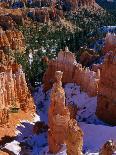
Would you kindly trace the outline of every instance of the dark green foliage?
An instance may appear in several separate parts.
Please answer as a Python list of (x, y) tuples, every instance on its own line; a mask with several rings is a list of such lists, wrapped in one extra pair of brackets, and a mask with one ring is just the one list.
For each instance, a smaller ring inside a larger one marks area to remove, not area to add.
[[(35, 86), (35, 82), (41, 82), (43, 74), (46, 68), (46, 66), (42, 61), (43, 56), (47, 56), (49, 59), (57, 57), (56, 56), (58, 51), (66, 46), (68, 46), (70, 51), (74, 52), (78, 57), (78, 59), (80, 55), (79, 50), (80, 47), (86, 45), (89, 47), (90, 44), (103, 37), (103, 34), (99, 34), (98, 32), (98, 28), (102, 27), (100, 26), (115, 25), (116, 23), (116, 18), (108, 13), (104, 11), (100, 11), (96, 12), (84, 9), (78, 12), (78, 14), (74, 14), (66, 15), (66, 20), (68, 20), (72, 22), (72, 23), (76, 25), (76, 28), (72, 31), (71, 32), (68, 28), (61, 26), (50, 26), (46, 24), (41, 25), (37, 23), (33, 24), (31, 27), (27, 28), (21, 26), (21, 27), (18, 28), (23, 32), (26, 42), (26, 49), (25, 54), (17, 54), (16, 52), (15, 56), (17, 61), (22, 64), (25, 73), (28, 80), (31, 84), (31, 85)], [(33, 55), (33, 61), (31, 65), (29, 64), (29, 60), (28, 56), (30, 50), (32, 51)], [(43, 46), (44, 50), (42, 48)]]

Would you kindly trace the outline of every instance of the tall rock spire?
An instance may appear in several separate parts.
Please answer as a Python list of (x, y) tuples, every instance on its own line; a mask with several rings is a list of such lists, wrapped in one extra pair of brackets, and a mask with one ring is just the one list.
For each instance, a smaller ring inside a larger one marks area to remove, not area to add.
[(63, 73), (60, 71), (56, 71), (55, 75), (56, 79), (56, 81), (53, 86), (51, 94), (51, 103), (48, 114), (48, 118), (49, 128), (48, 135), (49, 151), (52, 153), (56, 153), (61, 149), (61, 145), (64, 144), (66, 137), (66, 131), (68, 126), (68, 122), (70, 119), (70, 114), (68, 109), (66, 108), (65, 103), (65, 93), (63, 88), (62, 87), (62, 81), (61, 83), (62, 75)]
[[(56, 71), (55, 73), (55, 77), (56, 81), (53, 85), (52, 91), (51, 94), (51, 102), (50, 107), (48, 113), (48, 126), (49, 124), (48, 136), (49, 152), (55, 154), (59, 152), (62, 146), (62, 144), (66, 144), (67, 146), (67, 151), (68, 155), (80, 155), (82, 154), (83, 138), (83, 133), (80, 128), (77, 124), (76, 120), (72, 119), (70, 119), (70, 113), (68, 109), (65, 104), (65, 93), (63, 88), (62, 87), (62, 83), (61, 81), (63, 73), (60, 71)], [(74, 147), (74, 151), (73, 149)]]

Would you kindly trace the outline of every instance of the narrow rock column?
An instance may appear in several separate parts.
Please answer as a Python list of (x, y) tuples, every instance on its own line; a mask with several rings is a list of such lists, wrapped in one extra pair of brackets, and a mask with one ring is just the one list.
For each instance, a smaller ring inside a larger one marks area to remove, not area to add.
[(65, 141), (66, 137), (66, 133), (68, 125), (68, 121), (70, 120), (70, 114), (68, 109), (66, 108), (65, 103), (65, 93), (63, 88), (62, 87), (62, 83), (61, 81), (63, 73), (60, 71), (56, 71), (55, 75), (56, 81), (53, 86), (51, 94), (51, 104), (48, 113), (48, 121), (49, 129), (48, 134), (49, 152), (54, 154), (58, 152), (61, 148)]

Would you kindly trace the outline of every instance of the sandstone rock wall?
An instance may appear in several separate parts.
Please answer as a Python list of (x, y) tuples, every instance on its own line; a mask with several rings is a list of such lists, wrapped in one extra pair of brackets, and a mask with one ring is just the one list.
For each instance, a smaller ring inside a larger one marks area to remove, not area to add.
[(55, 154), (61, 149), (62, 145), (66, 143), (67, 147), (67, 151), (68, 155), (72, 155), (70, 154), (76, 155), (80, 155), (82, 154), (83, 138), (83, 134), (81, 130), (77, 124), (76, 120), (70, 119), (70, 113), (68, 109), (65, 104), (65, 93), (63, 88), (62, 87), (62, 81), (61, 83), (62, 75), (63, 73), (60, 71), (56, 71), (55, 74), (55, 81), (56, 81), (53, 86), (51, 94), (51, 102), (48, 113), (48, 126), (49, 124), (48, 136), (49, 152)]
[(22, 32), (21, 32), (16, 29), (14, 29), (3, 31), (1, 27), (0, 29), (0, 49), (2, 50), (6, 50), (4, 49), (8, 50), (10, 49), (15, 50), (19, 50), (19, 52), (24, 52), (25, 48), (25, 40), (23, 35)]
[(108, 52), (106, 56), (105, 61), (102, 67), (101, 72), (99, 87), (98, 96), (97, 110), (96, 113), (98, 117), (108, 123), (116, 125), (116, 53), (114, 52)]
[(61, 70), (63, 72), (63, 76), (62, 81), (64, 83), (75, 83), (79, 85), (80, 85), (81, 90), (83, 90), (87, 92), (89, 96), (95, 96), (97, 95), (99, 79), (100, 77), (100, 72), (99, 68), (97, 72), (91, 71), (90, 72), (89, 68), (83, 68), (82, 65), (76, 62), (76, 59), (73, 53), (71, 53), (66, 47), (65, 51), (60, 51), (58, 55), (58, 58), (54, 60), (50, 60), (48, 64), (48, 67), (45, 73), (43, 78), (44, 86), (44, 90), (47, 90), (51, 88), (54, 81), (54, 77), (55, 73), (57, 70)]
[(33, 100), (29, 91), (27, 85), (25, 78), (25, 74), (23, 73), (21, 65), (15, 64), (17, 63), (13, 63), (6, 66), (4, 66), (0, 64), (0, 97), (0, 110), (1, 116), (0, 114), (0, 119), (2, 119), (1, 123), (4, 123), (3, 118), (4, 118), (2, 114), (4, 113), (5, 109), (6, 109), (7, 113), (10, 109), (11, 108), (19, 108), (25, 111), (29, 108), (32, 108), (33, 104)]

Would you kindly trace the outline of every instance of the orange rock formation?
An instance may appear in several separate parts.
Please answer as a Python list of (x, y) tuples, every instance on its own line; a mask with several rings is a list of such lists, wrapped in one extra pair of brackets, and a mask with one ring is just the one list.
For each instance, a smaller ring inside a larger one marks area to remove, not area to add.
[(105, 143), (100, 151), (100, 155), (113, 155), (116, 150), (116, 143), (112, 140), (110, 140)]
[(61, 83), (62, 76), (62, 72), (60, 71), (56, 71), (55, 74), (56, 81), (53, 86), (51, 94), (51, 102), (50, 107), (48, 113), (48, 123), (49, 127), (48, 134), (49, 152), (50, 152), (54, 154), (58, 152), (61, 149), (62, 145), (62, 144), (66, 143), (67, 147), (67, 154), (70, 155), (80, 155), (82, 154), (83, 138), (83, 133), (80, 128), (77, 124), (76, 120), (72, 119), (70, 119), (70, 113), (68, 109), (65, 105), (65, 93), (63, 88), (62, 87), (62, 81)]
[(57, 8), (55, 13), (54, 14), (54, 10), (48, 7), (44, 7), (46, 8), (30, 8), (29, 11), (30, 12), (34, 13), (33, 14), (34, 19), (33, 17), (34, 20), (35, 18), (38, 22), (47, 23), (51, 20), (52, 21), (57, 20), (55, 19), (63, 18), (63, 11), (61, 10), (57, 10)]
[(112, 51), (116, 52), (116, 34), (108, 33), (107, 34), (105, 38), (105, 44), (103, 48), (103, 52), (106, 53), (110, 51)]
[(55, 74), (56, 81), (53, 86), (51, 94), (51, 102), (50, 107), (48, 113), (48, 126), (49, 124), (48, 136), (49, 152), (54, 154), (58, 152), (61, 149), (62, 145), (62, 144), (66, 143), (67, 147), (67, 151), (68, 155), (74, 154), (75, 155), (80, 155), (82, 154), (83, 138), (83, 134), (81, 130), (78, 126), (75, 119), (70, 119), (70, 113), (68, 109), (65, 105), (65, 93), (63, 88), (62, 87), (62, 81), (61, 83), (62, 75), (63, 73), (60, 71), (56, 71)]
[[(21, 65), (19, 65), (15, 63), (11, 64), (9, 64), (6, 66), (0, 64), (0, 98), (0, 108), (1, 114), (0, 119), (2, 119), (1, 123), (2, 122), (7, 122), (5, 120), (6, 116), (8, 119), (8, 115), (7, 113), (10, 108), (19, 108), (25, 111), (29, 108), (32, 108), (33, 104), (33, 100), (28, 89), (27, 84), (25, 78), (25, 74), (23, 73)], [(4, 118), (4, 121), (3, 120)]]
[(98, 69), (97, 73), (93, 71), (90, 71), (89, 68), (82, 68), (82, 65), (76, 62), (76, 60), (75, 55), (68, 50), (68, 48), (66, 48), (65, 51), (63, 51), (61, 50), (58, 54), (58, 58), (54, 60), (49, 60), (48, 65), (48, 67), (44, 75), (43, 79), (44, 85), (44, 89), (47, 90), (52, 87), (52, 85), (54, 81), (54, 76), (56, 71), (59, 70), (63, 71), (63, 80), (62, 78), (63, 83), (75, 83), (79, 85), (80, 85), (81, 89), (85, 91), (91, 96), (95, 96), (97, 95), (100, 72)]
[(3, 14), (1, 15), (0, 16), (0, 25), (4, 30), (11, 29), (12, 29), (12, 28), (17, 26), (15, 22), (9, 15)]
[(74, 11), (75, 11), (80, 7), (87, 6), (85, 7), (90, 7), (94, 6), (95, 0), (66, 0), (71, 3), (72, 9)]
[(9, 49), (7, 50), (11, 49), (14, 50), (19, 50), (19, 52), (23, 52), (25, 49), (25, 40), (23, 35), (22, 32), (21, 32), (16, 29), (9, 30), (3, 31), (1, 27), (0, 30), (0, 49), (4, 50)]
[(83, 133), (79, 126), (77, 125), (77, 121), (75, 119), (71, 119), (68, 124), (67, 135), (66, 141), (67, 147), (67, 155), (82, 155), (83, 140)]
[(116, 52), (111, 52), (107, 53), (104, 64), (102, 66), (100, 80), (99, 86), (98, 97), (97, 109), (96, 113), (98, 117), (108, 123), (116, 125), (116, 94)]
[(9, 7), (9, 4), (5, 2), (0, 2), (0, 8), (5, 8)]
[(55, 73), (56, 81), (53, 86), (53, 88), (51, 94), (51, 102), (48, 114), (48, 123), (49, 127), (48, 136), (49, 150), (50, 152), (55, 154), (56, 153), (61, 149), (61, 145), (64, 144), (66, 137), (66, 131), (68, 126), (68, 122), (70, 119), (70, 114), (68, 110), (65, 105), (65, 93), (63, 88), (62, 87), (61, 79), (62, 77), (62, 72), (58, 71)]

